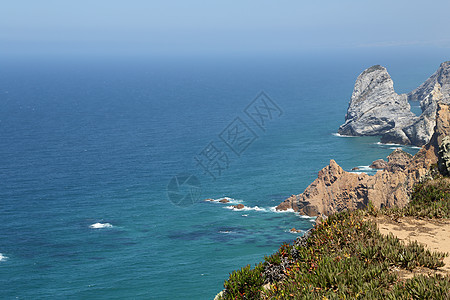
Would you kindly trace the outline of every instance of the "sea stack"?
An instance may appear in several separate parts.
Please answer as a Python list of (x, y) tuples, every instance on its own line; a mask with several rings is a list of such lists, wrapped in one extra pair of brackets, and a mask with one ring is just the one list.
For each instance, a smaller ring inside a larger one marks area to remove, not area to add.
[[(386, 69), (379, 65), (372, 66), (361, 73), (358, 77), (351, 97), (344, 124), (340, 126), (338, 132), (343, 135), (356, 136), (381, 136), (381, 142), (421, 146), (426, 144), (431, 138), (435, 124), (437, 102), (450, 104), (450, 62), (444, 62), (432, 76), (416, 89), (408, 94), (397, 94), (394, 89), (392, 80)], [(411, 113), (408, 101), (420, 101), (422, 113), (419, 117)]]

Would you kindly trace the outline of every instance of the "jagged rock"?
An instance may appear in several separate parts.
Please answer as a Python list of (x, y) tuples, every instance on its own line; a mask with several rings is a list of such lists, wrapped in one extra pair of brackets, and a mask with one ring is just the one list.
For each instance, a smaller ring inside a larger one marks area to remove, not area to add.
[(442, 95), (443, 100), (447, 103), (450, 99), (450, 60), (442, 63), (437, 71), (421, 85), (413, 91), (408, 94), (408, 100), (420, 101), (423, 112), (427, 106), (428, 106), (426, 102), (430, 100), (429, 95), (436, 91), (438, 89)]
[(450, 175), (450, 136), (446, 136), (443, 140), (439, 147), (439, 162), (438, 160), (439, 169), (442, 174), (447, 176)]
[(222, 203), (229, 203), (230, 201), (228, 199), (224, 198), (222, 199), (220, 199), (219, 202)]
[(378, 159), (373, 162), (372, 163), (369, 167), (375, 169), (382, 169), (386, 168), (386, 167), (388, 163), (382, 159)]
[(287, 199), (275, 209), (280, 210), (292, 209), (306, 215), (315, 216), (323, 214), (328, 215), (343, 210), (365, 207), (369, 201), (377, 208), (398, 206), (402, 207), (407, 204), (414, 185), (429, 172), (431, 165), (438, 163), (438, 156), (439, 146), (447, 141), (446, 137), (450, 135), (450, 110), (448, 105), (438, 103), (436, 115), (436, 126), (430, 140), (414, 157), (398, 148), (389, 155), (387, 165), (384, 170), (379, 171), (373, 176), (345, 172), (333, 159), (328, 166), (319, 171), (317, 179), (307, 187), (302, 194), (292, 196)]
[(394, 128), (384, 133), (381, 137), (381, 143), (392, 143), (399, 144), (408, 145), (412, 143), (411, 141), (405, 132), (400, 128)]
[(410, 106), (405, 95), (398, 95), (394, 90), (393, 81), (385, 68), (379, 65), (375, 65), (367, 69), (358, 76), (355, 85), (346, 116), (346, 121), (338, 130), (339, 134), (355, 136), (366, 135), (381, 135), (395, 128), (401, 128), (410, 123), (415, 116), (410, 110)]
[(355, 171), (360, 170), (360, 168), (358, 167), (354, 167), (350, 170)]
[[(416, 89), (408, 94), (399, 95), (395, 93), (392, 80), (384, 67), (378, 66), (370, 67), (358, 76), (346, 116), (346, 121), (338, 130), (339, 134), (356, 136), (373, 135), (380, 135), (382, 143), (410, 144), (420, 146), (425, 145), (430, 139), (434, 130), (437, 102), (450, 104), (450, 61), (441, 64), (438, 70), (426, 81)], [(420, 101), (422, 114), (418, 117), (410, 112), (410, 107), (407, 100)]]
[(238, 204), (236, 205), (232, 205), (233, 208), (238, 209), (243, 209), (245, 206), (242, 204)]
[(391, 172), (401, 171), (405, 170), (408, 165), (413, 157), (412, 155), (404, 151), (400, 148), (396, 148), (387, 158), (388, 158), (388, 162), (384, 168)]

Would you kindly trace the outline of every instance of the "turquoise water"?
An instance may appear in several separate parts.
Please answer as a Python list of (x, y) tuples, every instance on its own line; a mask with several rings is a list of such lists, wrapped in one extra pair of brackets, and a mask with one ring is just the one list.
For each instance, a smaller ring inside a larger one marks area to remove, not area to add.
[[(61, 61), (3, 62), (0, 74), (0, 198), (0, 298), (5, 299), (212, 299), (230, 272), (247, 264), (254, 264), (276, 250), (282, 242), (292, 241), (297, 235), (289, 232), (292, 227), (303, 230), (311, 228), (312, 220), (290, 213), (276, 213), (270, 209), (292, 194), (300, 193), (317, 177), (317, 172), (333, 158), (347, 171), (356, 166), (366, 166), (376, 159), (386, 157), (396, 145), (379, 145), (377, 137), (347, 138), (333, 135), (343, 121), (356, 76), (366, 67), (376, 63), (387, 64), (400, 93), (415, 88), (437, 68), (440, 59), (425, 58), (413, 67), (399, 57), (362, 57), (346, 56), (339, 59), (316, 57), (287, 57), (182, 61), (131, 60), (127, 61)], [(199, 199), (229, 197), (248, 208), (242, 211), (227, 209), (228, 205), (200, 201), (188, 206), (176, 206), (168, 199), (167, 186), (172, 177), (183, 172), (195, 175), (201, 184)], [(236, 155), (221, 142), (220, 135), (237, 116), (250, 127), (256, 138), (240, 155)], [(229, 166), (214, 180), (199, 167), (194, 159), (212, 140), (228, 154)], [(262, 90), (283, 111), (267, 121), (263, 131), (243, 111)], [(418, 149), (404, 148), (413, 154)]]

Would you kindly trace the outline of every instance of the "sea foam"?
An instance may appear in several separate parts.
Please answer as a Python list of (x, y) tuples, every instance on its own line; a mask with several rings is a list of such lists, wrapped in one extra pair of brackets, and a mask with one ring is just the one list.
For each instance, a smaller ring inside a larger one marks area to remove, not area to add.
[(295, 211), (291, 208), (284, 210), (278, 210), (277, 211), (276, 206), (272, 207), (270, 207), (270, 211), (272, 212), (279, 213), (295, 213)]
[(264, 212), (268, 210), (264, 208), (261, 208), (257, 206), (252, 207), (244, 206), (244, 208), (240, 209), (239, 209), (231, 206), (227, 206), (224, 208), (229, 209), (230, 209), (234, 211), (264, 211)]
[[(228, 197), (220, 197), (222, 198), (212, 199), (207, 199), (206, 201), (214, 203), (227, 204), (238, 204), (242, 203), (242, 200), (239, 200)], [(224, 203), (219, 201), (224, 200), (224, 199), (230, 201)]]
[(9, 258), (5, 256), (1, 253), (0, 254), (0, 262), (3, 261), (7, 260)]
[(95, 223), (93, 224), (88, 227), (95, 229), (108, 228), (112, 228), (113, 226), (112, 224), (108, 223)]
[(342, 135), (338, 133), (332, 133), (332, 135), (337, 137), (352, 138), (357, 136)]

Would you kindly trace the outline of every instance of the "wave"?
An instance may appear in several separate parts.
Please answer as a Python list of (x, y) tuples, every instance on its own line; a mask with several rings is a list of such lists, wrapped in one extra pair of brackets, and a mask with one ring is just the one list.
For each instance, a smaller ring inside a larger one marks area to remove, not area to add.
[(278, 210), (277, 211), (276, 206), (272, 207), (270, 207), (270, 211), (272, 212), (279, 213), (295, 213), (295, 211), (291, 208), (284, 210)]
[(333, 136), (347, 138), (353, 138), (358, 136), (356, 136), (342, 135), (338, 133), (332, 133)]
[(8, 259), (8, 257), (4, 256), (1, 252), (0, 255), (0, 261), (4, 261)]
[(378, 142), (374, 144), (376, 144), (381, 146), (385, 146), (392, 147), (389, 149), (394, 149), (394, 150), (398, 148), (402, 148), (417, 149), (421, 149), (422, 147), (410, 145), (405, 145), (393, 143), (384, 143)]
[[(222, 198), (212, 199), (214, 198), (206, 199), (205, 201), (214, 203), (231, 204), (238, 204), (242, 203), (242, 200), (238, 200), (233, 198), (227, 197), (220, 197)], [(229, 202), (224, 201), (222, 200), (226, 200)], [(221, 202), (222, 201), (224, 202)]]
[(258, 207), (258, 206), (251, 207), (245, 206), (243, 208), (239, 209), (232, 206), (227, 206), (224, 208), (229, 209), (230, 209), (234, 211), (265, 211), (263, 212), (267, 211), (267, 209)]
[(299, 217), (305, 219), (313, 220), (315, 221), (317, 217), (315, 216), (301, 215), (299, 213)]
[(356, 171), (371, 171), (375, 170), (372, 168), (371, 169), (369, 165), (365, 166), (356, 166), (360, 169)]
[(230, 234), (234, 232), (232, 231), (224, 230), (226, 231), (219, 231), (219, 233), (226, 234)]
[(290, 229), (291, 230), (284, 230), (284, 232), (295, 234), (300, 234), (304, 232), (304, 231), (299, 229), (297, 230), (298, 229), (294, 230)]
[(112, 224), (108, 223), (101, 223), (97, 222), (99, 223), (95, 223), (89, 226), (90, 228), (97, 229), (108, 228), (112, 228), (113, 226)]
[(385, 146), (396, 146), (401, 147), (405, 146), (405, 145), (394, 143), (385, 143), (377, 142), (374, 144)]

